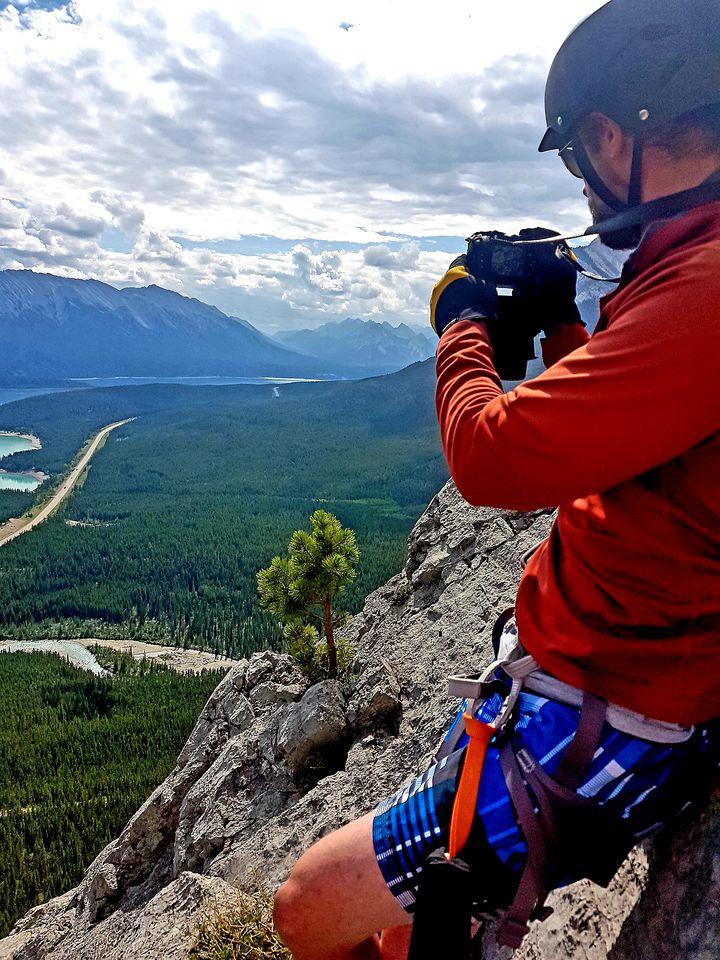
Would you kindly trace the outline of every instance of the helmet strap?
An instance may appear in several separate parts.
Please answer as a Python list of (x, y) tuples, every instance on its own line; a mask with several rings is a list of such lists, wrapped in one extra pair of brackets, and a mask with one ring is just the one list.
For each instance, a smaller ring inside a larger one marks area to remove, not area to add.
[(595, 169), (585, 149), (580, 137), (576, 135), (572, 142), (573, 150), (579, 168), (586, 182), (595, 194), (611, 209), (618, 212), (626, 210), (630, 204), (621, 200), (608, 188)]
[(640, 224), (645, 224), (678, 216), (705, 204), (720, 203), (720, 170), (696, 187), (641, 203), (631, 209), (626, 209), (608, 218), (591, 225), (582, 232), (531, 240), (514, 240), (515, 244), (537, 244), (556, 243), (565, 240), (614, 232)]
[(644, 140), (639, 132), (634, 140), (630, 179), (629, 183), (627, 207), (631, 208), (639, 205), (642, 201), (641, 197), (642, 191), (642, 164), (644, 148)]
[(592, 225), (585, 230), (583, 236), (599, 235), (624, 229), (640, 224), (645, 224), (677, 216), (704, 204), (720, 202), (720, 178), (716, 173), (698, 186), (673, 194), (646, 201), (605, 220)]

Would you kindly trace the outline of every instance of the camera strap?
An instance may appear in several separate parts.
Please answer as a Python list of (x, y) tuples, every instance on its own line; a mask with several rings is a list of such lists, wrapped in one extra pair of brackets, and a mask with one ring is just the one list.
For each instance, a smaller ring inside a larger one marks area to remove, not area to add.
[(565, 243), (564, 240), (559, 240), (556, 247), (556, 255), (567, 261), (574, 267), (579, 274), (591, 280), (609, 283), (618, 283), (621, 278), (604, 276), (593, 272), (584, 267), (576, 254), (576, 250)]
[(590, 226), (582, 232), (531, 240), (518, 240), (514, 243), (531, 244), (549, 243), (595, 235), (599, 236), (648, 222), (670, 218), (704, 204), (720, 200), (720, 171), (698, 186), (666, 196), (657, 198), (626, 210)]

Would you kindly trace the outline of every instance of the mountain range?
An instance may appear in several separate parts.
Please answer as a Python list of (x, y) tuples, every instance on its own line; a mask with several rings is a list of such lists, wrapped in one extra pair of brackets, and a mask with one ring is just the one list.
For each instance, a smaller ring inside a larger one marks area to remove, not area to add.
[(4, 357), (0, 382), (15, 383), (89, 377), (202, 376), (318, 376), (318, 362), (302, 356), (264, 336), (248, 322), (227, 316), (214, 307), (154, 285), (144, 288), (119, 289), (95, 280), (76, 280), (24, 270), (0, 271), (0, 356)]
[(416, 361), (425, 360), (434, 354), (437, 341), (436, 337), (428, 326), (427, 332), (403, 323), (393, 326), (387, 322), (380, 322), (349, 317), (341, 321), (327, 323), (315, 329), (303, 329), (276, 334), (274, 338), (283, 345), (299, 352), (320, 359), (339, 375), (360, 377), (390, 373)]
[(289, 332), (270, 339), (244, 319), (228, 316), (215, 307), (158, 286), (119, 289), (96, 280), (77, 280), (25, 270), (0, 271), (0, 355), (6, 360), (0, 369), (0, 384), (38, 383), (76, 378), (143, 377), (151, 378), (212, 377), (356, 378), (390, 373), (431, 355), (434, 348), (429, 336), (407, 326), (349, 318), (340, 322), (326, 324), (318, 329)]
[[(245, 320), (227, 315), (215, 307), (155, 285), (119, 289), (96, 280), (78, 280), (24, 270), (0, 270), (0, 355), (5, 360), (0, 369), (0, 384), (36, 384), (78, 378), (143, 377), (147, 378), (222, 377), (360, 378), (391, 373), (434, 354), (436, 340), (430, 329), (350, 317), (311, 329), (283, 331), (269, 338)], [(613, 287), (581, 277), (578, 284), (578, 305), (591, 330), (597, 317), (597, 298)], [(616, 276), (625, 254), (618, 254), (594, 242), (583, 250), (583, 258), (589, 257), (594, 268)]]

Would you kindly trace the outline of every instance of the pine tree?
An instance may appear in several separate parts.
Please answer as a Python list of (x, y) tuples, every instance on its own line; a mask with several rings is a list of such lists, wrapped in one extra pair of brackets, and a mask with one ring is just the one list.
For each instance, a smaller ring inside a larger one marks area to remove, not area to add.
[(319, 636), (318, 623), (323, 631), (327, 661), (327, 676), (335, 678), (339, 669), (334, 630), (346, 621), (347, 613), (333, 609), (334, 598), (355, 579), (355, 568), (360, 556), (354, 532), (342, 526), (336, 517), (323, 510), (316, 510), (310, 518), (311, 532), (296, 530), (290, 538), (287, 557), (274, 557), (269, 566), (257, 573), (258, 590), (262, 605), (277, 617), (283, 625), (290, 650), (306, 672), (312, 672)]

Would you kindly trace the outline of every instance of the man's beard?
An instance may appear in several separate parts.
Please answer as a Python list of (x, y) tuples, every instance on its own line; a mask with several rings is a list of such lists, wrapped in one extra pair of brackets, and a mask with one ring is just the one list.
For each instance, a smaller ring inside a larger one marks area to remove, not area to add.
[[(637, 224), (613, 231), (603, 232), (600, 236), (602, 243), (613, 250), (631, 250), (637, 247), (641, 241), (644, 225)], [(618, 214), (599, 198), (594, 196), (587, 199), (593, 223), (598, 224)]]

